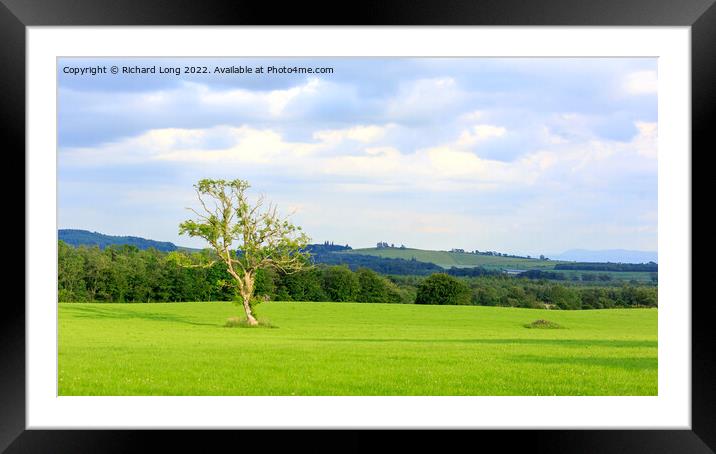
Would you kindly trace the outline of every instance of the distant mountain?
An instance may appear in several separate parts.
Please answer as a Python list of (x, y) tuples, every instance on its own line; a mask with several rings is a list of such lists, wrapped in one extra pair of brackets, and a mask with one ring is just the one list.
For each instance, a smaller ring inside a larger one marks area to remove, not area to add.
[(101, 233), (75, 229), (58, 229), (58, 239), (68, 244), (76, 247), (82, 245), (93, 246), (97, 246), (101, 249), (111, 245), (129, 245), (137, 247), (139, 249), (147, 249), (151, 247), (164, 252), (174, 251), (178, 249), (189, 249), (187, 248), (181, 248), (170, 242), (161, 242), (133, 236), (118, 236), (106, 235)]
[(637, 251), (620, 249), (606, 250), (594, 250), (572, 249), (559, 254), (553, 254), (549, 257), (554, 260), (585, 262), (601, 262), (624, 263), (644, 263), (653, 262), (658, 263), (658, 256), (657, 252), (651, 251)]

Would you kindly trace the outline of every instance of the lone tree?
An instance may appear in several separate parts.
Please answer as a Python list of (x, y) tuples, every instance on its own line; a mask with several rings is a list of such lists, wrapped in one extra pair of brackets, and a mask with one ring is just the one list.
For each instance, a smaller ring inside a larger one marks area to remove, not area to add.
[(258, 270), (272, 268), (286, 274), (291, 274), (308, 267), (308, 253), (304, 250), (309, 240), (308, 236), (298, 227), (289, 222), (287, 218), (279, 216), (276, 206), (270, 203), (265, 205), (264, 197), (260, 195), (255, 203), (251, 203), (245, 192), (251, 187), (247, 181), (237, 179), (229, 181), (223, 180), (201, 179), (194, 187), (201, 206), (201, 211), (189, 208), (198, 218), (182, 222), (179, 226), (180, 235), (187, 234), (192, 237), (200, 237), (206, 240), (224, 264), (232, 278), (236, 293), (240, 295), (248, 324), (253, 325), (259, 324), (253, 314), (255, 281)]

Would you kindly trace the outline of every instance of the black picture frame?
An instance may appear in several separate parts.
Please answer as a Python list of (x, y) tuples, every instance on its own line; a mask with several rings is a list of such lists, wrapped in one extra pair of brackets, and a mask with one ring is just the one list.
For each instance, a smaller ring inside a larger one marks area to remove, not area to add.
[[(157, 0), (0, 0), (0, 112), (7, 168), (25, 167), (25, 72), (26, 26), (209, 25), (410, 25), (565, 26), (691, 26), (692, 86), (692, 156), (716, 149), (710, 121), (716, 108), (716, 6), (713, 0), (692, 0), (677, 2), (666, 0), (557, 0), (541, 1), (503, 0), (499, 1), (417, 0), (409, 2), (371, 0), (353, 4), (314, 2), (310, 3), (288, 2), (279, 5), (268, 2)], [(228, 431), (171, 431), (25, 430), (25, 310), (17, 299), (3, 303), (0, 334), (0, 449), (9, 452), (122, 452), (149, 449), (152, 442), (183, 445), (184, 449), (199, 445), (205, 450), (224, 442), (237, 449), (275, 448), (280, 444), (317, 447), (314, 433), (293, 431), (286, 436), (262, 435), (248, 436)], [(534, 430), (461, 432), (465, 442), (478, 440), (481, 447), (496, 442), (500, 450), (519, 447), (544, 452), (706, 453), (716, 451), (716, 363), (713, 350), (716, 338), (708, 312), (708, 300), (695, 300), (692, 306), (692, 430)], [(346, 448), (371, 446), (366, 431), (334, 431), (330, 435)], [(410, 431), (409, 438), (416, 443), (424, 443), (429, 432)], [(439, 434), (435, 441), (449, 449), (453, 441), (446, 445), (444, 437)], [(323, 447), (334, 450), (336, 445), (326, 443)], [(25, 233), (25, 245), (32, 240)], [(315, 439), (306, 445), (309, 436)]]

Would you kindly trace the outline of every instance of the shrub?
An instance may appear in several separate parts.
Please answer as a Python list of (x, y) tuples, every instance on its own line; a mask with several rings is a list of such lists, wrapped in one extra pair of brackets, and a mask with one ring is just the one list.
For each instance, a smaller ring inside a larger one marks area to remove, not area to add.
[(524, 327), (532, 329), (558, 329), (562, 328), (562, 326), (554, 322), (546, 320), (540, 319), (532, 322), (528, 324), (524, 325)]
[(471, 292), (469, 287), (461, 281), (453, 277), (443, 273), (438, 273), (430, 276), (420, 283), (418, 287), (415, 303), (420, 304), (451, 305), (469, 305), (471, 302)]

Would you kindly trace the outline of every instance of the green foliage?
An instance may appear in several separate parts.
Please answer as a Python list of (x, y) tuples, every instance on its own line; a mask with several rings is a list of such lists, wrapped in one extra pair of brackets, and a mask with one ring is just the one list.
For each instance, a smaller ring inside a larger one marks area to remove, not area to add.
[[(166, 253), (152, 249), (142, 250), (131, 247), (110, 246), (102, 250), (97, 247), (72, 247), (60, 241), (58, 245), (58, 294), (60, 302), (133, 302), (242, 301), (224, 264), (217, 260), (214, 252), (210, 250), (192, 253), (177, 251)], [(255, 272), (255, 296), (250, 303), (254, 306), (260, 301), (343, 301), (401, 303), (416, 303), (419, 288), (428, 278), (417, 276), (382, 276), (365, 268), (352, 273), (347, 267), (327, 267), (322, 265), (305, 269), (296, 273), (283, 273), (272, 268), (260, 269)], [(469, 287), (468, 303), (461, 299), (461, 304), (531, 308), (576, 309), (600, 309), (634, 307), (658, 307), (658, 287), (651, 285), (597, 285), (590, 287), (500, 276), (483, 276), (475, 278), (461, 278), (459, 282)]]
[(66, 301), (70, 300), (81, 301), (85, 301), (89, 299), (89, 295), (86, 286), (87, 284), (83, 278), (83, 272), (85, 265), (85, 259), (81, 253), (74, 248), (62, 241), (58, 241), (58, 279), (59, 301)]
[(188, 267), (178, 264), (200, 259), (194, 254), (178, 256), (176, 252), (166, 254), (153, 249), (141, 250), (131, 247), (110, 246), (102, 250), (96, 246), (92, 247), (82, 246), (75, 248), (59, 241), (58, 246), (58, 294), (60, 302), (99, 301), (110, 302), (162, 302), (226, 300), (232, 300), (233, 290), (220, 283), (230, 278), (223, 267), (215, 264), (210, 267)]
[(170, 242), (161, 242), (133, 236), (114, 236), (85, 230), (69, 229), (58, 229), (58, 239), (69, 245), (77, 247), (82, 245), (89, 246), (97, 246), (101, 249), (111, 246), (131, 245), (143, 250), (151, 248), (165, 252), (170, 251), (177, 250), (177, 246)]
[(276, 288), (275, 281), (277, 277), (277, 272), (271, 268), (257, 270), (255, 277), (255, 287), (254, 292), (258, 300), (268, 299), (269, 301), (276, 292)]
[(261, 196), (254, 202), (250, 201), (246, 192), (250, 187), (249, 183), (243, 180), (222, 180), (202, 179), (194, 186), (203, 212), (192, 210), (199, 218), (183, 221), (179, 227), (179, 234), (202, 238), (208, 242), (219, 257), (230, 267), (237, 265), (241, 272), (252, 272), (261, 268), (274, 268), (285, 272), (298, 271), (303, 268), (308, 261), (308, 254), (304, 251), (310, 238), (299, 227), (294, 225), (285, 218), (280, 217), (275, 206), (271, 205), (264, 207), (264, 200)]
[(329, 301), (343, 302), (352, 301), (356, 301), (360, 288), (360, 284), (357, 276), (346, 266), (333, 266), (324, 268), (322, 277), (323, 279), (323, 288)]
[(420, 304), (455, 305), (465, 305), (470, 304), (471, 295), (469, 287), (461, 281), (451, 276), (441, 273), (430, 275), (418, 287), (415, 303)]
[(590, 262), (586, 263), (578, 262), (557, 263), (554, 268), (556, 270), (580, 270), (603, 271), (628, 272), (656, 272), (658, 269), (658, 265), (654, 262), (636, 264), (632, 263), (604, 263)]
[(572, 310), (581, 308), (581, 301), (578, 292), (571, 288), (559, 285), (552, 285), (547, 294), (548, 301), (561, 309), (567, 309)]
[(403, 297), (398, 287), (385, 277), (379, 275), (370, 269), (364, 268), (359, 268), (356, 273), (358, 279), (359, 289), (356, 301), (360, 302), (375, 303), (399, 303), (403, 302)]
[(321, 269), (317, 267), (313, 267), (294, 274), (277, 275), (277, 278), (275, 299), (281, 301), (329, 301), (328, 297), (323, 287), (323, 278)]

